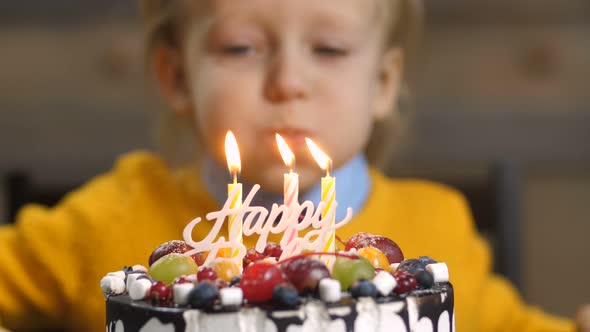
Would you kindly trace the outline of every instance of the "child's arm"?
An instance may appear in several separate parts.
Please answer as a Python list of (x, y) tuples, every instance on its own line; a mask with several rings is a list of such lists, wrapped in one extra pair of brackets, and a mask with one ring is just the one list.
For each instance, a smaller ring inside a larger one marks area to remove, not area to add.
[(73, 330), (104, 331), (104, 296), (99, 286), (100, 279), (106, 272), (120, 270), (124, 265), (145, 261), (148, 250), (179, 233), (172, 223), (161, 222), (175, 219), (167, 217), (169, 211), (177, 212), (174, 203), (179, 200), (171, 191), (170, 180), (162, 163), (147, 153), (134, 153), (122, 158), (112, 172), (96, 178), (80, 189), (67, 195), (55, 208), (30, 205), (21, 210), (14, 225), (0, 227), (0, 325), (15, 330), (27, 330), (39, 328), (67, 328)]
[(509, 331), (538, 332), (545, 331), (549, 332), (570, 331), (575, 331), (573, 322), (547, 314), (538, 308), (526, 305), (522, 300), (517, 292), (508, 281), (498, 276), (493, 275), (488, 278), (487, 282), (484, 286), (483, 300), (480, 314), (482, 325), (486, 331), (511, 330)]
[(75, 230), (72, 220), (75, 216), (65, 206), (51, 212), (39, 207), (30, 207), (22, 211), (15, 225), (0, 227), (0, 264), (2, 271), (0, 278), (0, 318), (2, 324), (13, 329), (31, 329), (43, 327), (51, 328), (60, 327), (66, 319), (67, 307), (78, 290), (80, 277), (77, 253), (73, 247), (72, 240), (76, 236), (71, 233)]
[(117, 231), (118, 223), (126, 221), (123, 186), (117, 181), (119, 170), (95, 179), (81, 189), (69, 194), (54, 209), (36, 205), (28, 205), (20, 211), (14, 225), (0, 226), (0, 324), (14, 330), (26, 330), (42, 328), (61, 328), (95, 330), (103, 325), (103, 296), (98, 285), (100, 275), (109, 271), (109, 263), (114, 262), (112, 258), (122, 246), (122, 241), (112, 243), (112, 233)]

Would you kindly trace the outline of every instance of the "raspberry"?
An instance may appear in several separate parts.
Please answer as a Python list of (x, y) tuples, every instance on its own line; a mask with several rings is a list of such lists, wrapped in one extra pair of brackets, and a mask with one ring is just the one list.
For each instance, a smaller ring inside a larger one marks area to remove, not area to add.
[(417, 281), (415, 277), (411, 273), (404, 271), (399, 271), (394, 274), (394, 278), (397, 280), (397, 285), (394, 291), (398, 295), (407, 293), (413, 290), (417, 287)]
[(170, 301), (172, 298), (172, 289), (167, 285), (163, 282), (159, 281), (152, 285), (148, 293), (148, 298), (149, 298), (156, 303), (164, 303)]
[(272, 257), (277, 259), (278, 260), (282, 254), (282, 250), (279, 244), (272, 242), (268, 242), (264, 250), (263, 254), (267, 257)]
[(218, 278), (216, 271), (209, 267), (201, 266), (203, 267), (200, 267), (197, 273), (197, 280), (200, 282), (206, 280), (214, 281)]
[(244, 257), (243, 262), (243, 266), (247, 268), (250, 264), (263, 259), (265, 258), (265, 255), (256, 251), (254, 248), (250, 248), (252, 249), (249, 249)]

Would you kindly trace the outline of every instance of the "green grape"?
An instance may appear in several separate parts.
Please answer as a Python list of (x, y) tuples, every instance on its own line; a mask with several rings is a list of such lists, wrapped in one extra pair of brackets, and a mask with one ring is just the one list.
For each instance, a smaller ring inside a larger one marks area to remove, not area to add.
[(359, 257), (358, 259), (353, 259), (345, 257), (337, 257), (334, 263), (332, 273), (332, 277), (340, 282), (342, 290), (346, 290), (356, 281), (360, 279), (372, 280), (375, 275), (374, 268), (370, 261), (369, 261), (363, 257)]
[(177, 278), (184, 275), (196, 274), (198, 271), (198, 266), (191, 257), (185, 256), (181, 254), (169, 254), (163, 257), (162, 257), (152, 264), (148, 272), (151, 277), (158, 281), (161, 281), (170, 284)]

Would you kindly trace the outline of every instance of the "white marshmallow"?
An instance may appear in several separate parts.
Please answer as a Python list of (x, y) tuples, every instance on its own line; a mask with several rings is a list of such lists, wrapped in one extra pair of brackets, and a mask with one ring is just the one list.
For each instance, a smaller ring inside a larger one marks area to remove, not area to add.
[(390, 272), (392, 273), (396, 273), (398, 268), (400, 264), (401, 263), (394, 263), (390, 264)]
[(148, 269), (144, 266), (139, 264), (132, 266), (132, 270), (135, 272), (143, 272), (148, 273)]
[(114, 271), (116, 272), (111, 272), (107, 273), (107, 276), (111, 276), (119, 278), (123, 280), (125, 280), (126, 275), (124, 271)]
[(184, 283), (182, 284), (176, 284), (173, 286), (174, 298), (174, 302), (178, 305), (179, 305), (183, 306), (188, 304), (188, 296), (190, 292), (194, 287), (194, 283)]
[(134, 283), (137, 279), (138, 277), (146, 275), (143, 273), (131, 273), (127, 275), (126, 286), (127, 291), (129, 291), (131, 287), (132, 283)]
[(436, 263), (434, 264), (429, 264), (426, 266), (426, 270), (430, 272), (432, 274), (434, 278), (434, 282), (448, 282), (449, 280), (449, 275), (448, 266), (444, 263)]
[(129, 294), (130, 298), (133, 300), (141, 300), (146, 298), (147, 294), (150, 289), (152, 285), (151, 281), (147, 279), (139, 279), (134, 282), (130, 285)]
[(221, 303), (223, 307), (232, 306), (241, 306), (243, 299), (243, 292), (241, 288), (237, 287), (226, 287), (228, 288), (223, 288), (219, 290), (219, 294)]
[(328, 278), (320, 279), (319, 286), (319, 291), (320, 297), (323, 301), (328, 302), (338, 302), (341, 298), (342, 294), (341, 293), (341, 283), (337, 280)]
[(107, 275), (101, 279), (100, 284), (103, 293), (108, 294), (116, 294), (114, 295), (123, 294), (125, 291), (125, 284), (124, 280), (114, 276), (111, 276)]
[(388, 272), (384, 271), (381, 271), (374, 277), (373, 282), (381, 295), (386, 296), (390, 294), (393, 289), (397, 286), (397, 282), (395, 278)]

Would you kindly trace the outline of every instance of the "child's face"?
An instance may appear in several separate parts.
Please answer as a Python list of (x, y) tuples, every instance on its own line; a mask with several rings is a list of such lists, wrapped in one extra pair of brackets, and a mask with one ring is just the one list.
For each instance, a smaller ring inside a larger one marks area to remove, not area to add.
[(180, 64), (182, 71), (188, 110), (194, 113), (202, 143), (221, 165), (225, 165), (224, 138), (226, 131), (232, 129), (236, 135), (242, 156), (242, 174), (249, 182), (261, 184), (266, 190), (282, 192), (282, 174), (288, 171), (278, 153), (275, 141), (275, 133), (281, 133), (297, 156), (296, 172), (300, 173), (300, 185), (303, 191), (318, 181), (322, 173), (307, 151), (304, 138), (311, 137), (334, 160), (334, 167), (338, 167), (363, 151), (375, 120), (385, 116), (393, 107), (399, 81), (401, 61), (398, 51), (384, 52), (382, 42), (384, 31), (380, 8), (381, 1), (355, 0), (209, 0), (207, 8), (194, 9), (193, 20), (186, 24)]

